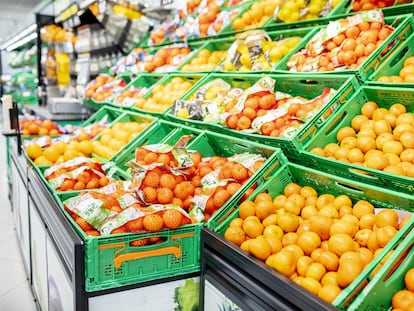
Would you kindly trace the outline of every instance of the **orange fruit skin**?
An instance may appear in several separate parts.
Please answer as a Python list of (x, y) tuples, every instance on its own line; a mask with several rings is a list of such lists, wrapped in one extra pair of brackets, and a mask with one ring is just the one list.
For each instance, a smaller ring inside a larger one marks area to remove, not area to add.
[(181, 226), (183, 215), (178, 211), (173, 209), (169, 209), (163, 213), (162, 219), (163, 219), (165, 227), (169, 228), (170, 229), (175, 229)]

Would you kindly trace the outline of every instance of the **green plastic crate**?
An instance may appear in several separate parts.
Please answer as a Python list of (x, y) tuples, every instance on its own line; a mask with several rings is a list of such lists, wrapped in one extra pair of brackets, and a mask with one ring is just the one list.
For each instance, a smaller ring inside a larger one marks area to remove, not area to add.
[[(165, 76), (164, 74), (142, 73), (139, 76), (134, 79), (127, 85), (126, 86), (120, 94), (121, 94), (126, 90), (130, 89), (131, 88), (147, 88), (147, 91), (142, 95), (145, 95), (150, 89), (153, 85), (162, 80)], [(110, 105), (121, 109), (126, 108), (134, 109), (133, 104), (132, 102), (132, 105), (122, 105), (118, 103), (117, 102), (117, 97), (115, 97), (110, 103)]]
[[(381, 62), (394, 52), (395, 49), (413, 33), (414, 22), (414, 18), (412, 14), (406, 14), (404, 15), (384, 17), (385, 23), (388, 25), (392, 25), (395, 29), (388, 38), (384, 40), (380, 46), (375, 49), (359, 67), (354, 70), (349, 69), (345, 70), (336, 70), (328, 72), (311, 72), (307, 74), (313, 74), (317, 75), (322, 74), (329, 74), (333, 75), (338, 74), (345, 74), (356, 75), (361, 82), (365, 82), (368, 78), (375, 70)], [(275, 71), (279, 73), (285, 73), (296, 74), (298, 73), (289, 71), (287, 66), (288, 60), (285, 59), (276, 66)], [(304, 49), (309, 40), (307, 41), (302, 41), (299, 45), (298, 50)], [(335, 20), (348, 16), (348, 15), (345, 16), (337, 16)], [(306, 74), (305, 72), (301, 72), (297, 74)], [(387, 50), (386, 50), (392, 43), (393, 45)]]
[(397, 291), (405, 289), (404, 278), (405, 274), (409, 269), (414, 268), (414, 232), (413, 230), (403, 237), (402, 237), (394, 250), (394, 252), (388, 259), (377, 273), (371, 278), (367, 278), (368, 283), (349, 306), (347, 310), (351, 311), (356, 310), (360, 311), (365, 310), (373, 310), (374, 308), (378, 310), (389, 310), (392, 306), (392, 297)]
[[(360, 87), (356, 77), (340, 75), (284, 75), (270, 74), (269, 76), (276, 80), (275, 90), (291, 94), (294, 96), (301, 96), (309, 98), (315, 97), (322, 94), (322, 90), (326, 87), (337, 89), (337, 93), (331, 101), (326, 105), (291, 138), (272, 137), (258, 134), (252, 134), (230, 129), (220, 125), (208, 123), (201, 121), (179, 118), (169, 113), (165, 113), (165, 117), (173, 121), (183, 123), (187, 125), (216, 132), (220, 132), (227, 135), (246, 139), (281, 148), (287, 157), (291, 159), (298, 159), (299, 155), (299, 151), (306, 142), (310, 140), (324, 123), (326, 119), (326, 115), (335, 110), (349, 99), (356, 91)], [(252, 85), (261, 78), (261, 74), (217, 74), (207, 75), (199, 84), (191, 89), (182, 99), (189, 99), (191, 95), (195, 93), (200, 86), (217, 78), (220, 78), (235, 86), (246, 88)]]
[[(183, 79), (191, 82), (194, 83), (193, 87), (197, 85), (199, 81), (204, 75), (205, 74), (197, 73), (170, 73), (153, 85), (153, 87), (159, 84), (165, 85), (171, 82), (171, 80), (177, 77), (183, 78)], [(133, 107), (135, 108), (133, 109), (137, 111), (140, 113), (151, 115), (157, 117), (161, 117), (168, 109), (164, 111), (159, 112), (146, 110), (142, 108)], [(152, 90), (150, 90), (143, 96), (146, 100), (147, 99), (151, 96), (152, 96)]]
[[(174, 230), (166, 229), (157, 232), (112, 234), (107, 236), (88, 236), (84, 232), (63, 207), (63, 201), (72, 196), (68, 194), (61, 194), (56, 197), (63, 212), (84, 241), (85, 289), (87, 293), (150, 281), (159, 280), (170, 277), (196, 272), (200, 270), (200, 241), (201, 225), (197, 224), (184, 225)], [(161, 237), (166, 241), (156, 244), (141, 246), (130, 246), (130, 242), (141, 238)]]
[(361, 107), (368, 101), (373, 101), (377, 103), (380, 108), (388, 108), (395, 103), (402, 103), (407, 107), (407, 111), (414, 111), (414, 89), (402, 88), (387, 88), (363, 86), (348, 102), (339, 109), (331, 119), (327, 121), (324, 125), (305, 146), (301, 152), (301, 158), (307, 166), (323, 170), (328, 173), (364, 183), (398, 191), (403, 193), (412, 194), (414, 189), (413, 182), (413, 178), (392, 174), (358, 165), (321, 157), (310, 152), (313, 148), (318, 147), (322, 148), (329, 143), (337, 143), (336, 136), (337, 132), (344, 126), (350, 126), (353, 118), (360, 113)]
[[(116, 123), (131, 122), (136, 122), (141, 124), (147, 122), (149, 123), (147, 127), (142, 130), (135, 138), (127, 143), (119, 150), (109, 159), (103, 158), (92, 152), (92, 156), (102, 160), (111, 161), (115, 159), (121, 155), (128, 147), (133, 144), (134, 140), (143, 135), (153, 126), (156, 119), (152, 117), (142, 114), (130, 111), (126, 111), (121, 114), (113, 121), (109, 127), (112, 128)], [(102, 135), (100, 134), (94, 138), (94, 142), (100, 140)]]
[(398, 47), (389, 57), (379, 64), (378, 68), (373, 74), (369, 76), (368, 80), (368, 84), (373, 86), (402, 87), (414, 87), (414, 82), (410, 83), (406, 82), (397, 83), (393, 82), (379, 82), (378, 79), (383, 76), (399, 76), (399, 72), (403, 67), (404, 61), (409, 57), (414, 55), (414, 33), (409, 38)]
[[(360, 200), (366, 200), (370, 202), (377, 208), (391, 208), (405, 210), (414, 210), (414, 197), (409, 195), (403, 194), (372, 186), (348, 180), (299, 165), (291, 163), (281, 163), (275, 168), (276, 172), (267, 181), (256, 189), (248, 199), (253, 200), (260, 193), (265, 191), (274, 198), (276, 196), (283, 193), (284, 187), (293, 181), (301, 186), (307, 185), (314, 188), (319, 194), (328, 193), (336, 195), (347, 194), (354, 203)], [(391, 249), (395, 248), (396, 243), (405, 237), (410, 230), (414, 227), (414, 219), (412, 216), (410, 220), (384, 248), (382, 252), (374, 258), (371, 262), (351, 284), (343, 290), (334, 301), (333, 305), (339, 309), (345, 310), (350, 301), (350, 295), (363, 285), (367, 276), (369, 276), (383, 258), (388, 254)], [(237, 202), (232, 201), (237, 208), (221, 225), (213, 230), (223, 236), (231, 221), (239, 216), (238, 213), (239, 208)]]

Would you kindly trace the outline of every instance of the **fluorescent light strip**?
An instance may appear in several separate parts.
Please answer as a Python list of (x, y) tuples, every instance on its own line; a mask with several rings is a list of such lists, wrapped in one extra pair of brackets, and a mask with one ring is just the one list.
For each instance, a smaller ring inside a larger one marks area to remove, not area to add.
[[(6, 49), (7, 51), (11, 51), (9, 46), (13, 46), (18, 42), (25, 39), (28, 35), (33, 36), (33, 33), (36, 37), (36, 32), (35, 32), (37, 28), (36, 24), (32, 24), (19, 33), (14, 37), (3, 44), (0, 48), (2, 50)], [(24, 42), (26, 43), (33, 39), (31, 36), (31, 39)], [(16, 46), (19, 47), (20, 45)], [(15, 46), (13, 49), (16, 48)]]
[(37, 33), (33, 33), (25, 37), (19, 41), (16, 42), (10, 45), (6, 48), (6, 51), (10, 52), (19, 47), (24, 45), (32, 40), (33, 40), (37, 37)]

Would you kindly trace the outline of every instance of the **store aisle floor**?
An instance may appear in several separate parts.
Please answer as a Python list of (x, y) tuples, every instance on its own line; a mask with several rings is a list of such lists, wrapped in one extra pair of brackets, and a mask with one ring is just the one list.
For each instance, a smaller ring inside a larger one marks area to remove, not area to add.
[[(4, 135), (0, 135), (0, 310), (15, 311), (32, 311), (37, 310), (23, 264), (20, 251), (18, 244), (17, 237), (10, 206), (8, 198), (8, 190), (6, 170), (6, 148)], [(0, 132), (3, 127), (0, 113)]]

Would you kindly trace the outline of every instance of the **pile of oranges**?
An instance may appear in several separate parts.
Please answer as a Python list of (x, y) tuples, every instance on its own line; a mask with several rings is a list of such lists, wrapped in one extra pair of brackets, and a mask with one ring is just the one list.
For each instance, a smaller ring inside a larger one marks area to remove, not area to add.
[(393, 310), (405, 310), (409, 311), (413, 309), (414, 303), (414, 268), (412, 268), (408, 270), (404, 276), (404, 281), (405, 289), (397, 291), (393, 296), (392, 299), (392, 304)]
[(278, 5), (278, 1), (266, 0), (263, 0), (253, 3), (251, 7), (239, 17), (235, 18), (232, 23), (233, 29), (237, 31), (258, 28), (262, 27), (268, 20), (272, 17), (275, 10)]
[(201, 49), (193, 59), (189, 63), (184, 65), (181, 69), (181, 71), (186, 72), (190, 72), (209, 71), (213, 70), (216, 66), (224, 60), (227, 54), (227, 51), (223, 50), (210, 51), (207, 49)]
[(285, 186), (283, 193), (272, 197), (266, 192), (259, 193), (253, 200), (246, 200), (239, 205), (239, 217), (232, 220), (225, 232), (224, 237), (311, 292), (328, 302), (332, 303), (339, 293), (351, 283), (409, 220), (409, 216), (400, 221), (397, 211), (390, 209), (384, 209), (376, 213), (372, 204), (364, 200), (353, 203), (347, 195), (318, 194), (316, 190), (310, 186), (300, 186), (294, 182)]
[(361, 108), (361, 114), (354, 117), (351, 122), (351, 126), (345, 126), (338, 131), (336, 136), (338, 143), (330, 143), (322, 148), (318, 147), (312, 149), (311, 153), (328, 158), (376, 169), (389, 173), (410, 177), (414, 177), (414, 117), (411, 113), (407, 113), (406, 107), (399, 103), (392, 104), (388, 109), (378, 106), (378, 104), (372, 101), (368, 101)]
[(166, 66), (172, 66), (176, 67), (180, 65), (184, 61), (186, 56), (190, 53), (190, 48), (186, 47), (180, 47), (168, 46), (160, 49), (155, 54), (148, 57), (144, 62), (144, 68), (146, 72), (150, 72), (157, 71), (157, 69)]
[(140, 87), (134, 88), (136, 87), (130, 87), (122, 92), (122, 93), (115, 98), (114, 103), (120, 106), (133, 106), (137, 98), (142, 98), (142, 96), (149, 90), (145, 87)]
[(159, 83), (153, 86), (151, 90), (151, 94), (146, 98), (136, 98), (135, 106), (136, 108), (154, 112), (163, 112), (167, 110), (175, 101), (181, 97), (194, 85), (195, 81), (191, 81), (188, 79), (180, 77), (174, 77), (171, 81), (164, 84)]
[[(191, 154), (191, 160), (193, 164), (189, 168), (180, 168), (181, 174), (173, 174), (167, 167), (177, 169), (178, 163), (171, 152), (165, 153), (161, 153), (148, 150), (143, 147), (141, 147), (136, 150), (135, 156), (137, 164), (146, 165), (160, 164), (147, 172), (140, 185), (139, 192), (146, 204), (173, 204), (189, 211), (196, 197), (208, 196), (208, 199), (201, 205), (204, 205), (204, 220), (206, 221), (232, 197), (242, 186), (263, 164), (263, 160), (257, 160), (251, 170), (239, 163), (230, 161), (226, 158), (218, 156), (214, 156), (204, 160), (199, 152), (195, 152)], [(222, 181), (220, 185), (203, 190), (202, 179), (208, 174), (213, 174), (213, 171), (218, 171), (216, 179)], [(253, 187), (245, 193), (245, 198), (252, 193)]]
[(109, 182), (109, 178), (105, 176), (105, 172), (102, 168), (101, 164), (97, 162), (88, 161), (78, 158), (76, 162), (58, 167), (54, 166), (44, 172), (45, 178), (50, 182), (52, 182), (57, 191), (65, 191), (91, 189), (98, 188), (106, 186)]
[[(118, 79), (118, 82), (116, 77), (104, 74), (100, 74), (92, 81), (88, 85), (85, 91), (85, 98), (92, 99), (98, 102), (102, 102), (108, 100), (112, 98), (115, 90), (121, 89), (126, 86), (126, 82), (122, 79)], [(111, 83), (110, 87), (102, 87), (105, 85), (109, 85)]]
[(52, 136), (61, 134), (61, 132), (59, 131), (57, 123), (54, 122), (49, 119), (41, 120), (43, 119), (29, 120), (21, 120), (20, 118), (19, 123), (19, 127), (23, 136), (34, 135), (48, 135)]
[[(354, 12), (372, 10), (378, 9), (386, 7), (392, 6), (394, 5), (396, 1), (394, 0), (380, 0), (382, 1), (376, 0), (353, 0), (352, 3), (352, 9)], [(406, 3), (409, 1), (404, 0), (402, 1), (397, 1), (400, 3)]]
[(198, 17), (199, 28), (200, 36), (206, 36), (210, 25), (211, 24), (216, 20), (217, 16), (220, 12), (220, 7), (216, 2), (215, 0), (209, 0), (208, 2), (207, 0), (207, 5), (202, 11)]
[(298, 72), (309, 71), (317, 71), (321, 72), (328, 71), (332, 71), (336, 68), (356, 69), (385, 41), (394, 29), (376, 20), (371, 22), (363, 22), (349, 27), (344, 31), (338, 34), (331, 39), (323, 42), (323, 50), (321, 51), (314, 49), (313, 45), (308, 45), (305, 49), (300, 51), (292, 56), (288, 63), (289, 70)]
[(399, 82), (414, 83), (414, 56), (411, 56), (404, 60), (403, 67), (400, 71), (398, 76), (383, 76), (378, 79), (379, 82)]

